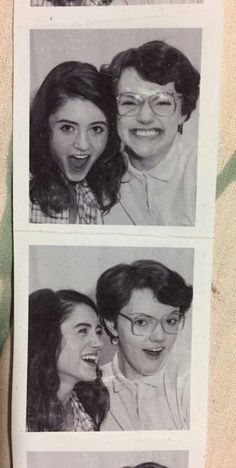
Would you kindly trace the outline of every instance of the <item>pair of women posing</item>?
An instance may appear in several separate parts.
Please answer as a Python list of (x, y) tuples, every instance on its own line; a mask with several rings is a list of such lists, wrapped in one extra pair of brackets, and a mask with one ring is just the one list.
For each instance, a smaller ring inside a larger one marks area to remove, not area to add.
[(129, 49), (116, 55), (109, 66), (102, 66), (100, 72), (90, 64), (78, 62), (66, 62), (59, 65), (48, 74), (33, 100), (31, 111), (30, 166), (31, 175), (30, 186), (30, 221), (34, 223), (127, 224), (148, 224), (193, 225), (195, 213), (196, 171), (196, 148), (182, 142), (183, 125), (196, 106), (199, 90), (199, 75), (187, 58), (178, 50), (160, 41), (153, 41), (137, 48)]
[[(98, 309), (88, 297), (75, 291), (65, 290), (54, 292), (48, 289), (38, 290), (30, 295), (29, 308), (28, 382), (27, 405), (27, 426), (29, 431), (79, 431), (110, 430), (173, 429), (189, 429), (188, 411), (189, 407), (188, 385), (189, 381), (189, 368), (185, 367), (186, 351), (182, 357), (174, 353), (174, 346), (178, 335), (184, 325), (185, 314), (191, 304), (192, 296), (192, 287), (186, 284), (181, 276), (158, 262), (149, 260), (140, 260), (130, 264), (119, 264), (105, 271), (98, 280), (97, 289), (97, 297)], [(97, 364), (103, 344), (101, 338), (103, 330), (101, 322), (117, 349), (113, 361), (103, 366), (102, 373)]]

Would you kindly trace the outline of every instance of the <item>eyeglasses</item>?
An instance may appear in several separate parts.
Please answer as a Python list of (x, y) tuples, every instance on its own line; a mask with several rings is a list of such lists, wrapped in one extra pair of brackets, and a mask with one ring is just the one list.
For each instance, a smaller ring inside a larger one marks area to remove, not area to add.
[(163, 317), (159, 320), (153, 317), (146, 315), (137, 315), (136, 317), (132, 318), (120, 312), (118, 315), (120, 315), (130, 321), (132, 333), (137, 336), (146, 336), (154, 332), (154, 331), (159, 323), (166, 334), (177, 334), (183, 328), (185, 321), (184, 315), (176, 311)]
[(147, 97), (142, 96), (138, 94), (132, 93), (126, 92), (128, 93), (122, 93), (118, 95), (117, 100), (118, 114), (124, 116), (134, 116), (138, 114), (143, 107), (147, 101), (153, 113), (158, 116), (165, 117), (171, 117), (175, 113), (178, 99), (182, 98), (182, 96), (167, 92), (163, 93), (155, 93)]

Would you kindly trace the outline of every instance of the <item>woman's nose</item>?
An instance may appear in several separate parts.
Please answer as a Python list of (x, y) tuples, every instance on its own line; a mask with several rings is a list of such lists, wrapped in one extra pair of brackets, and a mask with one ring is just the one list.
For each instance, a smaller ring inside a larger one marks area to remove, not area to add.
[(80, 150), (81, 151), (85, 151), (88, 149), (89, 145), (89, 140), (86, 132), (80, 130), (76, 135), (73, 143), (75, 148)]
[(161, 342), (165, 340), (165, 333), (162, 327), (161, 323), (157, 323), (155, 328), (152, 332), (150, 336), (150, 340), (156, 342)]
[(145, 100), (141, 107), (137, 116), (137, 120), (140, 122), (147, 123), (152, 122), (155, 117), (155, 116), (148, 101), (149, 100)]

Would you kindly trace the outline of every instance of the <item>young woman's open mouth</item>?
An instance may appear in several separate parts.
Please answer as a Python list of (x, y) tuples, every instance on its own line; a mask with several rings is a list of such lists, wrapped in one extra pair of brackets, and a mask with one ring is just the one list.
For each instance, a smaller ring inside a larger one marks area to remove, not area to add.
[(69, 160), (71, 168), (75, 171), (79, 171), (85, 167), (90, 157), (90, 154), (81, 155), (77, 155), (71, 155), (69, 158)]
[(165, 348), (162, 346), (156, 346), (158, 347), (146, 348), (148, 349), (143, 349), (144, 353), (148, 356), (155, 359), (156, 358), (160, 356), (162, 352)]
[(89, 365), (97, 367), (99, 355), (99, 353), (87, 353), (82, 356), (82, 360), (88, 364)]

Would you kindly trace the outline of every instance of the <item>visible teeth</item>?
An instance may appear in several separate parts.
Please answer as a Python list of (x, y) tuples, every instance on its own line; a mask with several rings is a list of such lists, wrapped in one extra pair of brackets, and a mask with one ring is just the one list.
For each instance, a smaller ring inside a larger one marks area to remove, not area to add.
[(97, 363), (98, 359), (98, 355), (92, 354), (88, 354), (83, 356), (82, 355), (82, 359), (85, 361), (90, 362)]
[(134, 133), (138, 136), (146, 137), (150, 137), (154, 136), (158, 133), (160, 133), (160, 130), (152, 129), (137, 129), (133, 131), (135, 132)]
[(153, 348), (147, 349), (147, 351), (156, 352), (162, 351), (164, 349), (161, 347), (159, 348)]
[(76, 155), (78, 154), (72, 156), (77, 159), (84, 159), (88, 158), (89, 155), (85, 154), (87, 155)]

